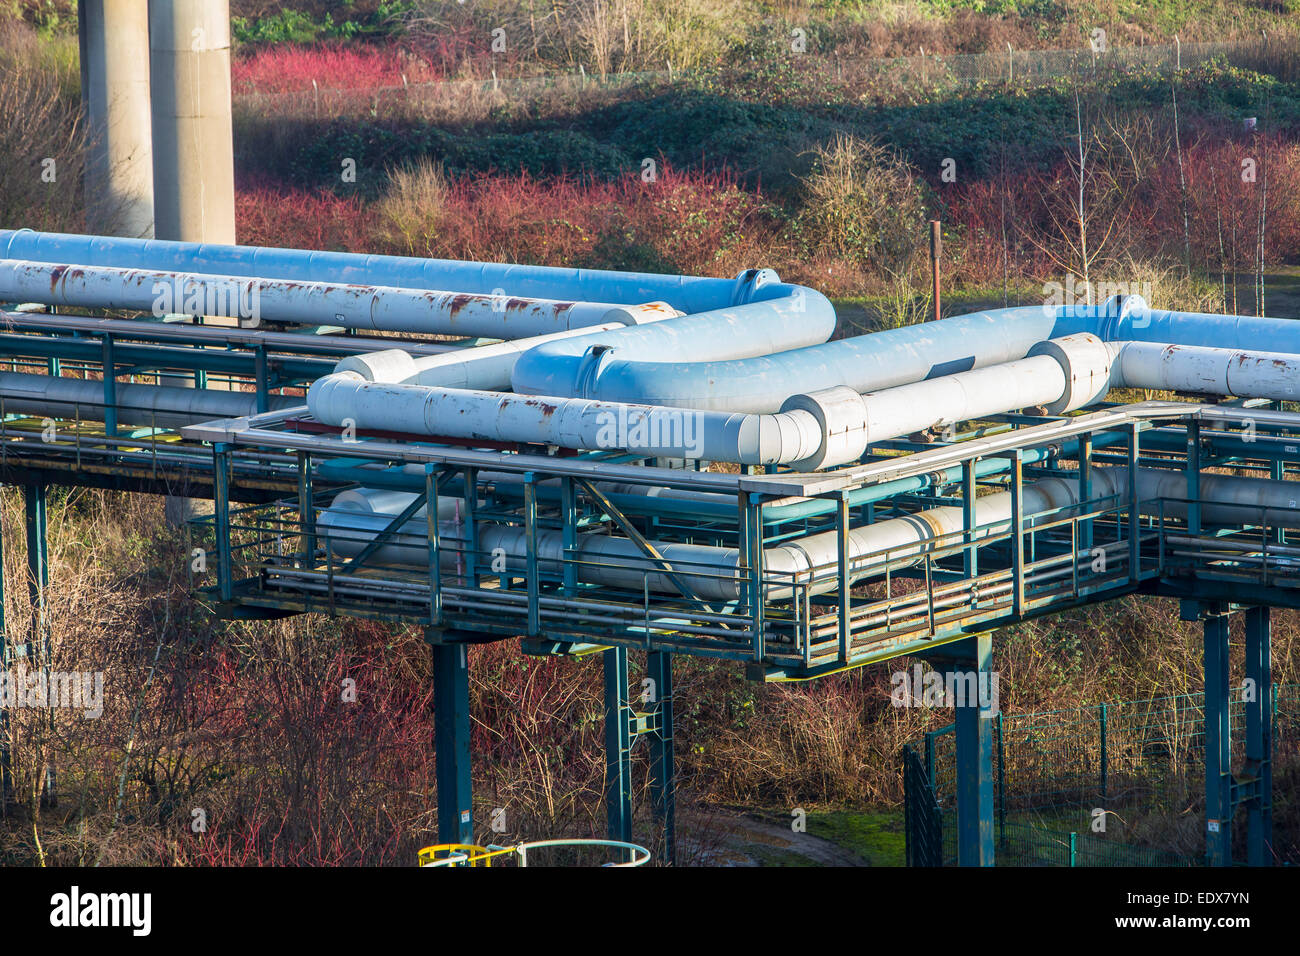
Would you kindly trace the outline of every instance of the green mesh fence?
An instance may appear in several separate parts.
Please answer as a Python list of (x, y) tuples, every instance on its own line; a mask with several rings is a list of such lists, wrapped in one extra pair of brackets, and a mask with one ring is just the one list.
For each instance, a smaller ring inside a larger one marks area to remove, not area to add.
[[(1202, 852), (1204, 710), (1202, 694), (1147, 699), (1050, 712), (996, 717), (994, 724), (994, 780), (996, 860), (1001, 864), (1037, 866), (1170, 866), (1199, 864)], [(941, 821), (942, 862), (956, 864), (955, 741), (951, 726), (929, 734), (914, 749), (925, 766), (912, 774), (928, 786), (909, 788), (908, 800), (927, 794), (936, 805)], [(1300, 742), (1300, 684), (1274, 685), (1272, 698), (1274, 762), (1295, 757)], [(1244, 759), (1245, 702), (1236, 699), (1230, 706), (1234, 766)]]

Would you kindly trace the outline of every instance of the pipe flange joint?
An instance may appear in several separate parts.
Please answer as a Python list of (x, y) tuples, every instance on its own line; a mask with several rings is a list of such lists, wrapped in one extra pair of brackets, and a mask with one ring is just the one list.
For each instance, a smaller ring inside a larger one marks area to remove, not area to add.
[(781, 413), (803, 411), (811, 415), (816, 421), (821, 433), (820, 447), (813, 453), (791, 463), (794, 468), (810, 471), (857, 461), (866, 450), (868, 442), (866, 405), (862, 395), (847, 386), (838, 386), (833, 388), (791, 396), (781, 406)]
[(605, 344), (598, 344), (587, 347), (575, 376), (574, 396), (588, 399), (595, 398), (600, 375), (612, 357), (616, 347)]
[(1110, 388), (1111, 353), (1105, 342), (1097, 336), (1089, 333), (1078, 333), (1038, 343), (1029, 350), (1028, 357), (1049, 356), (1060, 365), (1065, 379), (1065, 387), (1061, 397), (1045, 406), (1048, 415), (1058, 415), (1084, 407), (1104, 398)]
[(1100, 307), (1098, 333), (1104, 340), (1109, 341), (1128, 337), (1121, 332), (1126, 319), (1135, 327), (1143, 327), (1149, 324), (1150, 306), (1143, 296), (1136, 294), (1117, 294), (1108, 298)]
[(743, 270), (736, 275), (734, 282), (731, 299), (731, 306), (737, 306), (747, 304), (752, 301), (755, 293), (760, 289), (768, 285), (780, 283), (779, 275), (773, 270), (768, 268)]

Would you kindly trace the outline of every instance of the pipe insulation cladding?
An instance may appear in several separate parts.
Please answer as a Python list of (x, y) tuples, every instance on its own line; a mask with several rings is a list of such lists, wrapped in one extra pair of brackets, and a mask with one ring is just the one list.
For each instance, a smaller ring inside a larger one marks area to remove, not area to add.
[(675, 317), (681, 314), (663, 302), (622, 306), (614, 303), (561, 301), (488, 294), (471, 294), (365, 284), (347, 284), (117, 267), (69, 265), (8, 259), (0, 261), (0, 301), (35, 302), (61, 307), (126, 309), (159, 315), (186, 314), (308, 324), (327, 324), (370, 331), (399, 331), (509, 338), (536, 336), (602, 325), (605, 329)]
[[(1090, 404), (1103, 396), (1110, 378), (1110, 352), (1095, 336), (1077, 335), (1045, 343), (1041, 353), (1016, 362), (863, 395), (843, 386), (792, 396), (773, 414), (747, 414), (639, 404), (366, 381), (361, 374), (344, 370), (319, 379), (309, 388), (307, 404), (316, 420), (332, 425), (491, 441), (542, 443), (577, 449), (621, 449), (648, 455), (763, 465), (784, 464), (808, 471), (857, 461), (869, 444), (946, 423), (1047, 403), (1068, 410)], [(406, 370), (396, 358), (384, 370)], [(566, 344), (566, 340), (553, 340), (537, 348)], [(434, 364), (444, 356), (421, 361)]]
[(1107, 344), (1114, 356), (1112, 382), (1115, 386), (1168, 390), (1192, 393), (1290, 401), (1300, 401), (1300, 355), (1274, 352), (1140, 342), (1113, 342)]
[(787, 295), (771, 269), (745, 269), (733, 279), (624, 272), (247, 246), (50, 233), (21, 230), (0, 230), (0, 258), (163, 271), (418, 289), (447, 289), (490, 296), (506, 290), (519, 297), (571, 301), (580, 294), (585, 300), (625, 304), (664, 301), (681, 313), (690, 314)]
[(823, 426), (814, 413), (801, 407), (778, 415), (749, 415), (564, 398), (551, 398), (478, 390), (367, 382), (357, 373), (344, 371), (319, 378), (308, 390), (308, 408), (316, 420), (332, 425), (499, 442), (527, 442), (585, 449), (631, 449), (652, 456), (721, 460), (755, 464), (789, 464), (815, 460), (823, 448)]
[[(717, 359), (699, 353), (689, 343), (674, 352), (649, 352), (640, 348), (632, 329), (584, 344), (581, 338), (543, 346), (522, 357), (511, 379), (516, 392), (591, 398), (726, 411), (775, 412), (791, 396), (806, 391), (808, 381), (825, 388), (843, 386), (865, 393), (938, 378), (1025, 358), (1039, 343), (1085, 333), (1106, 341), (1133, 341), (1269, 351), (1300, 356), (1300, 323), (1289, 320), (1153, 311), (1136, 295), (1098, 305), (1043, 305), (987, 311), (748, 357)], [(659, 324), (660, 335), (690, 328), (690, 317)], [(614, 346), (579, 356), (573, 355), (583, 344)]]

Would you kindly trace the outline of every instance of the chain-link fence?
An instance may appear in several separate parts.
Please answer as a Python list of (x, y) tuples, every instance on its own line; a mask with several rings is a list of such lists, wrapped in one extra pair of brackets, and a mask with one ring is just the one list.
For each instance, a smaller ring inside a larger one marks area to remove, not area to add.
[[(996, 860), (1010, 865), (1141, 866), (1193, 865), (1199, 862), (1202, 850), (1204, 697), (1196, 693), (1049, 712), (996, 717), (993, 729)], [(927, 734), (922, 746), (913, 749), (916, 763), (907, 780), (908, 818), (923, 819), (923, 811), (913, 809), (911, 803), (929, 798), (939, 814), (943, 864), (956, 863), (956, 747), (952, 726)], [(1300, 744), (1300, 684), (1273, 685), (1272, 699), (1274, 764), (1293, 759)], [(1230, 703), (1234, 765), (1244, 760), (1245, 702), (1237, 698)]]

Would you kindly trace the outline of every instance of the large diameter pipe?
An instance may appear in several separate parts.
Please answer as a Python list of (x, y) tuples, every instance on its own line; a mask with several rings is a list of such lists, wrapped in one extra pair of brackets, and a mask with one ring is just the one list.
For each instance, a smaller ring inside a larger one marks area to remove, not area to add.
[(1277, 400), (1300, 401), (1300, 355), (1275, 352), (1141, 342), (1114, 342), (1110, 347), (1115, 356), (1112, 381), (1115, 386), (1180, 391), (1184, 392)]
[(945, 425), (1032, 406), (1046, 405), (1057, 400), (1065, 390), (1065, 376), (1060, 364), (1051, 357), (1041, 356), (863, 395), (867, 416), (867, 433), (872, 443)]
[[(1206, 524), (1233, 526), (1267, 525), (1276, 528), (1294, 528), (1300, 521), (1300, 482), (1215, 475), (1202, 475), (1199, 480), (1200, 520)], [(1142, 468), (1138, 473), (1137, 489), (1143, 513), (1180, 517), (1186, 517), (1188, 510), (1188, 488), (1186, 475), (1178, 472)], [(1127, 474), (1124, 469), (1101, 469), (1115, 472), (1122, 477)]]
[(1300, 355), (1300, 324), (1291, 320), (1152, 311), (1138, 296), (1097, 306), (1051, 305), (992, 310), (747, 358), (714, 359), (686, 350), (675, 355), (646, 355), (635, 349), (623, 349), (580, 365), (562, 346), (543, 346), (517, 364), (513, 382), (515, 391), (721, 410), (761, 412), (777, 411), (786, 399), (805, 390), (810, 381), (823, 388), (843, 386), (866, 393), (1022, 359), (1040, 342), (1087, 332), (1106, 341), (1131, 340), (1273, 351)]
[(228, 0), (176, 0), (149, 3), (149, 59), (151, 83), (155, 235), (162, 239), (207, 243), (234, 243), (236, 235), (235, 225), (230, 63), (230, 22)]
[(570, 302), (574, 299), (625, 304), (665, 301), (678, 311), (690, 314), (783, 295), (777, 277), (769, 270), (747, 270), (730, 279), (402, 257), (267, 247), (221, 245), (210, 242), (117, 239), (107, 237), (0, 229), (0, 257), (56, 263), (70, 263), (186, 272), (427, 289), (445, 289), (488, 296), (508, 291), (510, 295)]
[(1095, 328), (1087, 329), (1109, 342), (1132, 341), (1173, 344), (1209, 348), (1245, 349), (1300, 355), (1300, 324), (1294, 320), (1226, 314), (1199, 313), (1152, 309), (1138, 296), (1128, 296), (1120, 303), (1102, 308), (1103, 318)]
[(78, 7), (82, 100), (87, 132), (87, 156), (84, 185), (87, 225), (92, 231), (138, 238), (153, 236), (154, 215), (147, 0), (80, 0)]
[[(857, 461), (870, 442), (892, 438), (944, 422), (959, 421), (1042, 403), (1070, 409), (1092, 402), (1110, 379), (1110, 357), (1105, 345), (1093, 336), (1080, 335), (1044, 343), (1045, 353), (1013, 363), (862, 396), (843, 386), (790, 397), (776, 414), (745, 414), (545, 396), (524, 397), (485, 391), (364, 381), (363, 375), (343, 370), (314, 382), (307, 395), (312, 416), (330, 425), (494, 441), (536, 442), (580, 449), (619, 449), (656, 455), (753, 464), (788, 464), (805, 471)], [(356, 360), (374, 375), (413, 381), (415, 362), (397, 353)], [(587, 335), (568, 340), (553, 340), (539, 348), (587, 339)], [(444, 356), (420, 361), (439, 364)]]
[[(810, 464), (825, 461), (828, 446), (844, 454), (861, 455), (862, 445), (826, 442), (826, 419), (803, 407), (772, 415), (745, 415), (573, 399), (513, 395), (500, 392), (367, 382), (355, 372), (337, 372), (317, 380), (308, 390), (308, 407), (315, 419), (331, 425), (493, 441), (540, 443), (580, 449), (623, 449), (651, 456), (730, 461), (755, 464)], [(806, 397), (810, 406), (828, 405), (837, 399), (862, 400), (855, 394), (842, 389), (835, 397), (818, 394)]]
[[(1039, 306), (969, 315), (802, 347), (770, 348), (749, 358), (703, 355), (686, 336), (673, 348), (645, 348), (630, 335), (625, 346), (601, 355), (575, 354), (578, 340), (541, 346), (523, 357), (514, 370), (513, 387), (518, 392), (564, 395), (726, 411), (774, 412), (791, 396), (806, 391), (809, 381), (826, 388), (844, 386), (863, 394), (1024, 358), (1036, 343), (1061, 335), (1085, 331), (1099, 310), (1094, 307), (1062, 307), (1048, 314)], [(797, 325), (801, 320), (792, 303), (771, 321), (778, 326)], [(746, 337), (748, 324), (742, 320), (718, 329), (718, 334)], [(655, 330), (660, 336), (671, 330), (673, 323), (661, 323)]]
[(541, 342), (598, 331), (611, 332), (625, 327), (622, 322), (611, 322), (589, 328), (554, 333), (433, 355), (414, 356), (403, 349), (389, 349), (346, 357), (337, 364), (335, 372), (354, 372), (370, 382), (472, 389), (508, 390), (513, 367), (519, 356)]
[(542, 335), (599, 325), (605, 330), (675, 317), (678, 313), (662, 303), (628, 306), (605, 303), (543, 300), (366, 285), (299, 281), (120, 267), (70, 265), (22, 260), (0, 260), (0, 301), (35, 302), (64, 307), (129, 309), (158, 315), (185, 314), (297, 323), (334, 325), (354, 329), (511, 338)]
[[(784, 353), (826, 341), (834, 331), (836, 318), (833, 306), (822, 294), (797, 286), (783, 284), (763, 289), (768, 298), (604, 335), (595, 335), (548, 343), (532, 349), (517, 361), (512, 377), (513, 391), (528, 394), (591, 398), (726, 411), (777, 411), (786, 398), (805, 391), (806, 387), (787, 392), (776, 401), (767, 393), (759, 404), (735, 402), (735, 389), (761, 388), (764, 382), (742, 383), (726, 378), (706, 380), (695, 378), (689, 397), (664, 387), (682, 365), (682, 356), (691, 357), (687, 365), (696, 372), (737, 358), (761, 364), (772, 353)], [(607, 375), (630, 364), (645, 372), (631, 388), (607, 388)], [(824, 380), (808, 376), (803, 382)]]

